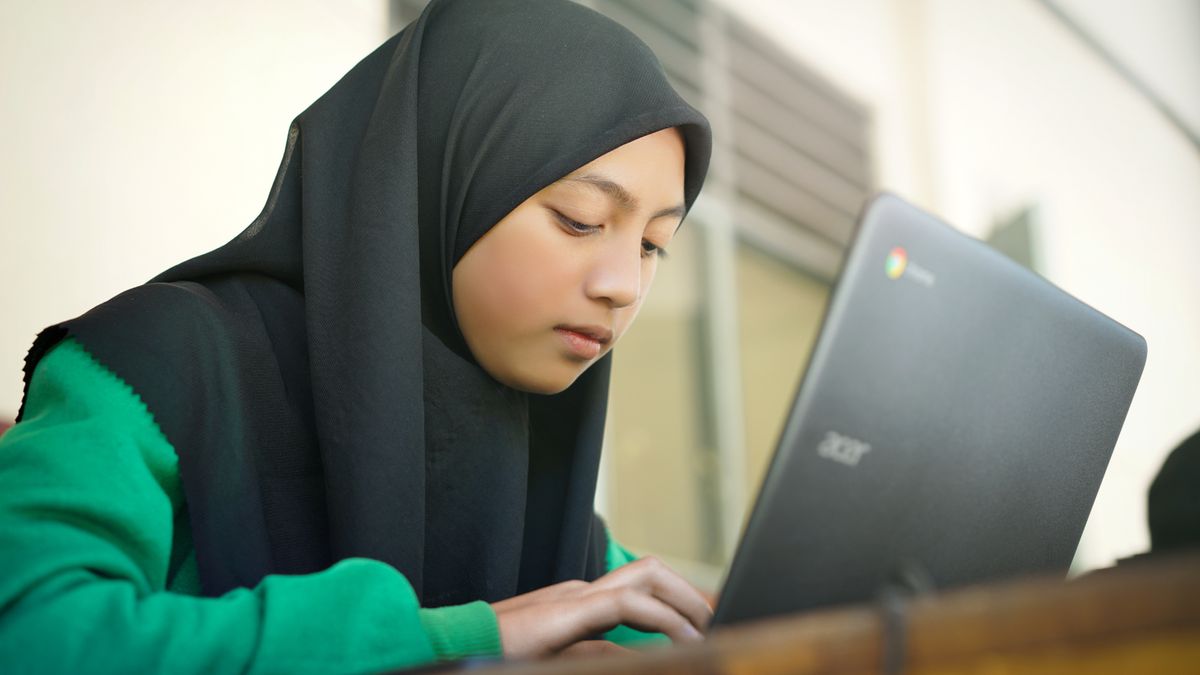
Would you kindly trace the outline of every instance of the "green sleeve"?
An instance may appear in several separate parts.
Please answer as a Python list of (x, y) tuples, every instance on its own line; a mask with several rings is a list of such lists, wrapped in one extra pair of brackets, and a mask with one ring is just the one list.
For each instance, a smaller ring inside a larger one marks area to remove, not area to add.
[[(606, 640), (629, 647), (647, 646), (671, 643), (670, 637), (662, 633), (651, 633), (639, 631), (625, 625), (620, 625), (604, 634)], [(606, 558), (606, 573), (611, 571), (638, 558), (637, 556), (616, 541), (606, 526), (607, 549)]]
[(170, 556), (184, 506), (175, 453), (134, 391), (69, 339), (42, 358), (31, 380), (24, 419), (0, 438), (0, 673), (132, 672), (211, 673), (308, 673), (380, 671), (474, 654), (498, 655), (501, 649), (494, 611), (484, 602), (437, 609), (420, 609), (413, 589), (401, 573), (381, 562), (361, 558), (344, 560), (323, 571), (305, 575), (270, 575), (253, 589), (238, 589), (214, 599), (166, 590), (169, 576), (178, 564)]

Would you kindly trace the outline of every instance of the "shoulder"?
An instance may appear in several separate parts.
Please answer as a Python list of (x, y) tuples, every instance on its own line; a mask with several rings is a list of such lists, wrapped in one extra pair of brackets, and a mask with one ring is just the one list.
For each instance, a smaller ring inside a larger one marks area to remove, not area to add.
[(164, 441), (152, 416), (136, 392), (124, 381), (98, 361), (74, 338), (67, 337), (50, 348), (35, 368), (28, 394), (28, 423), (37, 420), (38, 425), (75, 424), (97, 420), (104, 428), (123, 429), (142, 439), (150, 438), (155, 442)]
[[(26, 401), (34, 368), (66, 337), (138, 394), (158, 417), (222, 414), (224, 403), (244, 387), (244, 379), (267, 367), (279, 371), (272, 339), (303, 340), (303, 301), (299, 293), (280, 282), (256, 275), (239, 275), (194, 282), (151, 283), (125, 291), (76, 318), (47, 328), (37, 339), (26, 360)], [(62, 360), (73, 360), (69, 346)], [(282, 350), (289, 355), (303, 349)], [(301, 331), (300, 338), (287, 334)], [(269, 331), (268, 321), (276, 327)]]
[(167, 355), (173, 351), (184, 350), (229, 348), (251, 335), (263, 332), (264, 315), (260, 303), (270, 304), (271, 311), (302, 310), (302, 298), (297, 292), (280, 282), (256, 275), (236, 275), (200, 281), (189, 281), (150, 283), (126, 291), (77, 318), (64, 324), (70, 334), (79, 336), (84, 343), (110, 340), (140, 347), (151, 357)]
[(206, 367), (223, 364), (233, 365), (243, 353), (262, 346), (254, 343), (270, 340), (267, 323), (275, 324), (277, 330), (289, 332), (303, 331), (303, 300), (299, 293), (279, 281), (256, 275), (231, 275), (205, 280), (147, 284), (126, 291), (62, 326), (102, 362), (124, 360), (116, 357), (131, 354), (139, 359), (158, 360), (175, 369), (192, 370), (194, 363)]
[[(128, 499), (140, 483), (136, 478), (120, 475), (121, 469), (141, 465), (149, 469), (174, 502), (178, 500), (175, 452), (145, 404), (132, 388), (91, 356), (81, 344), (69, 337), (52, 346), (36, 366), (27, 393), (25, 418), (4, 436), (0, 444), (8, 469), (54, 476), (54, 483), (65, 486), (82, 475), (105, 475), (107, 485), (123, 484), (127, 489), (122, 498)], [(99, 494), (104, 491), (98, 486), (86, 488)]]
[[(90, 408), (123, 407), (123, 402), (137, 397), (130, 388), (110, 371), (92, 357), (74, 338), (66, 337), (48, 349), (35, 367), (29, 393), (32, 415), (55, 403), (67, 401)], [(104, 412), (98, 409), (93, 412)]]

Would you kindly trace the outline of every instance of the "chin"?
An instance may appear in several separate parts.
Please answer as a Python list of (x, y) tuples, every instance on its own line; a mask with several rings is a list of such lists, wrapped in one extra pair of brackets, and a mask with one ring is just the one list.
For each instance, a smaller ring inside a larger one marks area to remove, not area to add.
[(568, 367), (559, 366), (532, 372), (514, 373), (510, 379), (503, 382), (509, 387), (532, 394), (551, 395), (561, 393), (571, 386), (586, 369), (576, 365)]

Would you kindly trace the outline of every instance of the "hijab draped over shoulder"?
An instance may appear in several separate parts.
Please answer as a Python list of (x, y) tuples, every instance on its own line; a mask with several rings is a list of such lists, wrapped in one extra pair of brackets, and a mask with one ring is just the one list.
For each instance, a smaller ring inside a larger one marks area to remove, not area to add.
[(179, 265), (76, 318), (43, 330), (26, 360), (26, 381), (47, 350), (68, 334), (133, 388), (176, 450), (204, 594), (216, 596), (238, 586), (254, 586), (268, 573), (314, 573), (345, 557), (369, 557), (391, 564), (408, 578), (424, 606), (494, 601), (567, 579), (594, 579), (604, 571), (604, 526), (592, 512), (612, 355), (597, 362), (562, 394), (529, 395), (499, 384), (477, 365), (459, 332), (451, 302), (451, 269), (467, 250), (513, 208), (545, 186), (612, 149), (650, 132), (679, 126), (686, 142), (685, 201), (689, 208), (699, 192), (709, 161), (710, 135), (706, 119), (673, 91), (653, 53), (625, 28), (591, 10), (566, 0), (434, 0), (418, 19), (366, 57), (292, 122), (279, 171), (261, 214), (230, 243)]

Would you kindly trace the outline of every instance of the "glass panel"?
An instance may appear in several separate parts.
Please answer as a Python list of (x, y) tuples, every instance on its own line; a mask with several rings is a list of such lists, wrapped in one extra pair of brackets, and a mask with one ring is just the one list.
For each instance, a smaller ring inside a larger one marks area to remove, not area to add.
[(671, 258), (659, 263), (656, 279), (636, 321), (614, 350), (614, 367), (611, 385), (605, 468), (609, 525), (617, 539), (639, 553), (647, 552), (690, 560), (702, 560), (713, 528), (703, 524), (706, 505), (702, 503), (702, 487), (706, 482), (702, 448), (701, 353), (698, 335), (702, 230), (697, 222), (689, 222), (679, 231), (669, 249)]
[(795, 267), (742, 243), (737, 251), (741, 359), (745, 422), (746, 475), (747, 479), (744, 517), (748, 516), (777, 442), (820, 326), (830, 286), (807, 275)]
[[(615, 356), (608, 422), (605, 493), (609, 522), (617, 539), (637, 551), (723, 567), (729, 564), (719, 547), (715, 460), (706, 412), (704, 343), (701, 330), (703, 294), (702, 227), (690, 222), (672, 244), (672, 258), (661, 264), (654, 287), (634, 325), (623, 338)], [(829, 286), (761, 251), (743, 244), (737, 248), (740, 355), (744, 400), (748, 508), (752, 505), (819, 327)]]

